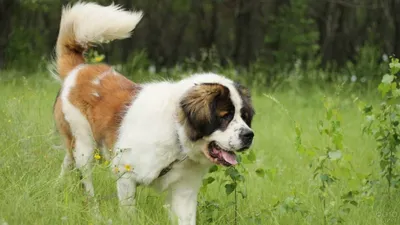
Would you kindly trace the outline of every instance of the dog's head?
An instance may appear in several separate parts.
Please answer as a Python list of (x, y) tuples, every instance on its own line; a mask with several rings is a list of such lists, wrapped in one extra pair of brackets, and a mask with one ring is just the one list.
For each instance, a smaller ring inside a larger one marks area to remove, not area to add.
[(181, 122), (184, 126), (185, 132), (189, 140), (196, 143), (202, 143), (201, 148), (205, 156), (214, 163), (229, 166), (237, 164), (235, 152), (243, 151), (249, 148), (253, 141), (254, 133), (251, 127), (254, 111), (249, 90), (239, 84), (228, 80), (224, 80), (228, 82), (207, 82), (199, 83), (191, 88), (184, 96), (181, 100), (180, 104), (181, 110)]

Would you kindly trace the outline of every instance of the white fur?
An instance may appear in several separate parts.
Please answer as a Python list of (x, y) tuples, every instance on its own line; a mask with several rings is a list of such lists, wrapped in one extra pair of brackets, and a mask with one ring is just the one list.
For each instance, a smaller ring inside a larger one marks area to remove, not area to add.
[[(86, 3), (80, 2), (75, 4), (71, 7), (67, 7), (63, 9), (60, 27), (60, 34), (74, 34), (74, 39), (79, 43), (84, 46), (89, 43), (99, 43), (111, 41), (117, 39), (123, 39), (129, 37), (132, 30), (134, 29), (141, 19), (143, 15), (140, 11), (136, 12), (126, 11), (122, 9), (118, 6), (113, 4), (108, 6), (102, 6), (95, 3)], [(72, 28), (72, 31), (68, 30)]]
[(92, 84), (96, 85), (100, 85), (101, 80), (99, 78), (95, 78), (92, 82)]
[(116, 75), (115, 71), (112, 69), (108, 70), (107, 70), (102, 73), (94, 79), (93, 78), (92, 84), (96, 85), (100, 85), (102, 79), (107, 76), (110, 72), (114, 75)]
[[(92, 196), (94, 196), (94, 190), (91, 177), (91, 161), (93, 157), (93, 152), (94, 146), (91, 128), (89, 123), (84, 115), (80, 111), (77, 107), (76, 107), (69, 101), (69, 97), (70, 91), (75, 85), (76, 79), (79, 73), (80, 69), (82, 69), (84, 65), (80, 65), (70, 72), (66, 78), (63, 84), (63, 88), (61, 94), (62, 110), (65, 116), (66, 121), (68, 121), (72, 133), (75, 139), (75, 146), (74, 155), (76, 167), (81, 170), (83, 178), (83, 183), (87, 192)], [(71, 165), (69, 165), (73, 162), (70, 158), (70, 155), (67, 153), (64, 160), (61, 176)]]

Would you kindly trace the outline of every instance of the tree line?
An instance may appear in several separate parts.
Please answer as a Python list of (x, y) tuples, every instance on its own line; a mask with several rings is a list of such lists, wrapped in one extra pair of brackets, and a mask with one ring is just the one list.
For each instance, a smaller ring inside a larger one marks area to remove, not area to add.
[[(114, 63), (129, 63), (138, 55), (142, 55), (146, 64), (154, 64), (157, 68), (171, 67), (191, 61), (200, 61), (206, 64), (216, 64), (224, 66), (230, 64), (240, 67), (247, 68), (257, 62), (267, 67), (292, 65), (296, 60), (309, 61), (316, 61), (318, 66), (331, 67), (343, 67), (347, 63), (359, 60), (361, 50), (370, 47), (373, 60), (380, 61), (382, 55), (400, 55), (400, 0), (228, 0), (97, 0), (102, 4), (109, 4), (113, 2), (129, 9), (142, 10), (145, 16), (134, 32), (132, 38), (102, 46), (101, 51), (105, 53), (107, 61)], [(57, 0), (0, 0), (0, 68), (26, 68), (33, 69), (51, 57), (57, 36), (62, 5), (77, 1)]]

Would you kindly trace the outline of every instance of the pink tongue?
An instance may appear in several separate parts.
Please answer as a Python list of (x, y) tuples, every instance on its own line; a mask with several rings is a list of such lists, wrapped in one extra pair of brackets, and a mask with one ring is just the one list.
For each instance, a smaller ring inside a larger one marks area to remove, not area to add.
[(230, 153), (225, 151), (221, 151), (222, 156), (226, 162), (230, 163), (232, 165), (236, 165), (238, 163), (236, 159), (236, 155), (234, 153)]

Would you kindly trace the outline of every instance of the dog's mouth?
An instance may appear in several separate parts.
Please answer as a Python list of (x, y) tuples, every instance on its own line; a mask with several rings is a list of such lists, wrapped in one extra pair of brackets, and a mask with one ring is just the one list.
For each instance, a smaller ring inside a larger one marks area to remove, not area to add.
[(212, 162), (226, 166), (230, 166), (238, 164), (235, 153), (232, 152), (224, 149), (218, 145), (215, 141), (213, 141), (209, 143), (207, 150), (207, 152), (205, 152), (205, 154)]

